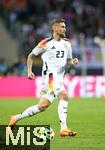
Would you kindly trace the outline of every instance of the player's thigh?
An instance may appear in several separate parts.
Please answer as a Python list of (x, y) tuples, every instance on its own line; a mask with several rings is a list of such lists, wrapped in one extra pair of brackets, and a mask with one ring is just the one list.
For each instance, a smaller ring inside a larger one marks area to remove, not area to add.
[(56, 90), (54, 90), (57, 97), (62, 100), (68, 101), (68, 95), (66, 90), (64, 86), (63, 77), (63, 73), (62, 75), (58, 75), (54, 78), (56, 79), (54, 85), (54, 89)]
[(58, 94), (59, 93), (63, 91), (65, 91), (65, 89), (63, 81), (63, 75), (56, 75), (54, 79), (54, 91), (57, 96)]

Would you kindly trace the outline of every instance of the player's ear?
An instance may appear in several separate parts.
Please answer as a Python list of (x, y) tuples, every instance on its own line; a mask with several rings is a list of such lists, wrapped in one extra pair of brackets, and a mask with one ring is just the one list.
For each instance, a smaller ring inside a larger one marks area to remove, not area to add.
[(52, 31), (55, 31), (57, 29), (57, 25), (55, 23), (52, 27)]
[(53, 24), (52, 29), (53, 32), (55, 30), (55, 26)]

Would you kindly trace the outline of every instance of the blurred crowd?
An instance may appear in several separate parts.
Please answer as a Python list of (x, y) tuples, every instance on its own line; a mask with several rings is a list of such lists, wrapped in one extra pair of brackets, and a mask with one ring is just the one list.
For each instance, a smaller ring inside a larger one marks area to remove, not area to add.
[(20, 59), (15, 61), (12, 65), (7, 65), (9, 64), (5, 63), (5, 59), (4, 58), (0, 58), (0, 76), (15, 75), (21, 76), (25, 76), (27, 74), (26, 61), (25, 57), (21, 57)]
[[(72, 44), (72, 46), (74, 49), (78, 48), (82, 44), (86, 46), (96, 46), (94, 42), (94, 38), (97, 37), (105, 38), (105, 2), (104, 0), (0, 0), (0, 14), (7, 28), (10, 32), (11, 36), (17, 40), (18, 44), (18, 56), (21, 56), (26, 58), (27, 56), (30, 52), (41, 39), (51, 36), (50, 28), (49, 23), (51, 19), (56, 18), (63, 18), (66, 20), (67, 26), (67, 37), (71, 40)], [(40, 73), (40, 67), (42, 63), (38, 58), (36, 67), (37, 67), (39, 63), (39, 75)], [(15, 65), (16, 68), (22, 65), (16, 64)], [(4, 65), (3, 69), (5, 70), (7, 66)], [(3, 61), (1, 58), (0, 63)], [(82, 41), (81, 34), (83, 38), (84, 37)], [(0, 71), (2, 70), (1, 68)]]

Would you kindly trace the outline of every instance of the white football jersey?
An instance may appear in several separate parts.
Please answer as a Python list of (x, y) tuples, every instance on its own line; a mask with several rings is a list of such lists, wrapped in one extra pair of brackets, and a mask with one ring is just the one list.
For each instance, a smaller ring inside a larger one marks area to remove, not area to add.
[(64, 68), (64, 67), (66, 64), (68, 58), (72, 58), (72, 53), (71, 42), (70, 44), (69, 40), (65, 39), (61, 39), (60, 41), (56, 41), (55, 39), (51, 38), (47, 39), (45, 39), (40, 42), (39, 43), (32, 51), (33, 54), (37, 56), (37, 55), (42, 54), (41, 56), (43, 61), (43, 70), (55, 71), (60, 69)]

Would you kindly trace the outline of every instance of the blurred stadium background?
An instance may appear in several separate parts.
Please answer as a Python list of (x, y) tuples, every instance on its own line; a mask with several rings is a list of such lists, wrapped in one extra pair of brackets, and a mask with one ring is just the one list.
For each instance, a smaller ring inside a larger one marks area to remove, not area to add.
[[(52, 18), (65, 18), (67, 25), (67, 37), (71, 40), (73, 51), (74, 56), (78, 57), (80, 63), (74, 67), (66, 66), (66, 74), (64, 82), (70, 97), (74, 97), (71, 103), (70, 116), (72, 117), (68, 120), (73, 128), (80, 132), (80, 136), (75, 139), (64, 139), (63, 144), (61, 139), (56, 134), (56, 141), (53, 142), (52, 147), (53, 150), (59, 149), (62, 150), (64, 149), (66, 144), (67, 150), (71, 149), (72, 150), (92, 150), (101, 150), (105, 149), (105, 132), (104, 128), (105, 120), (103, 119), (105, 114), (105, 55), (105, 0), (0, 0), (0, 124), (8, 124), (8, 117), (12, 112), (12, 114), (17, 113), (21, 111), (30, 105), (33, 105), (33, 100), (39, 96), (39, 91), (41, 87), (41, 70), (42, 62), (40, 58), (41, 57), (37, 57), (33, 66), (33, 70), (36, 75), (35, 81), (29, 81), (27, 78), (26, 62), (27, 56), (40, 40), (46, 37), (51, 36), (50, 29), (48, 24)], [(43, 123), (49, 123), (49, 119), (52, 127), (58, 134), (59, 130), (58, 122), (53, 121), (57, 114), (55, 109), (57, 109), (57, 102), (55, 102), (55, 106), (53, 105), (51, 109), (47, 111), (51, 115), (53, 111), (52, 121), (51, 119), (46, 117), (46, 112), (44, 113), (45, 117), (41, 118), (35, 117), (39, 124)], [(26, 120), (20, 123), (25, 124), (33, 124), (35, 119), (34, 116), (32, 119)], [(16, 101), (7, 101), (11, 98)], [(25, 97), (29, 98), (23, 101), (22, 101)], [(18, 97), (22, 97), (19, 102)], [(74, 100), (79, 99), (79, 102)], [(47, 118), (45, 122), (44, 118)]]

